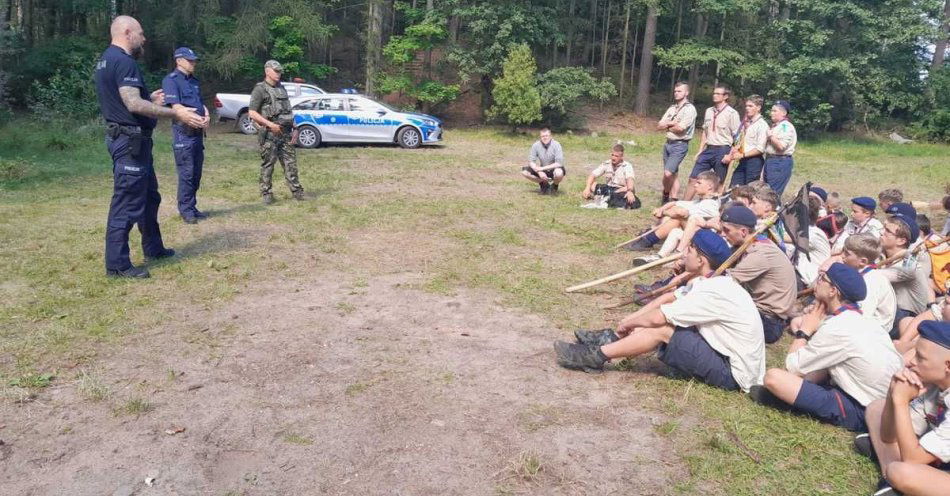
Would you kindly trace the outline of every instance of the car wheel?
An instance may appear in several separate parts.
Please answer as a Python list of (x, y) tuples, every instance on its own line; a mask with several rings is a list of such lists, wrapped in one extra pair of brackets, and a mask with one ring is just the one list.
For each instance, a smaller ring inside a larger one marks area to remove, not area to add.
[(309, 126), (303, 126), (298, 129), (297, 143), (304, 148), (315, 148), (319, 147), (322, 141), (322, 137), (319, 131), (315, 127)]
[(240, 115), (238, 119), (237, 124), (238, 129), (242, 134), (249, 135), (256, 134), (258, 129), (255, 123), (251, 119), (248, 112), (244, 110)]
[(401, 128), (397, 134), (397, 142), (401, 147), (410, 149), (417, 148), (421, 145), (422, 138), (420, 132), (416, 129), (408, 126)]

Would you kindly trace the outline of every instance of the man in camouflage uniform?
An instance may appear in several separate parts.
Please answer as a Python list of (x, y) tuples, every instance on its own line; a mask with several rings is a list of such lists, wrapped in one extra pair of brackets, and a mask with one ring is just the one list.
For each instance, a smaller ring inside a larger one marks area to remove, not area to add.
[(260, 188), (264, 205), (273, 203), (272, 184), (271, 180), (275, 163), (279, 160), (283, 168), (285, 177), (296, 201), (304, 199), (304, 191), (299, 181), (296, 160), (296, 153), (293, 141), (293, 117), (287, 91), (280, 82), (282, 71), (282, 65), (275, 60), (269, 60), (264, 64), (265, 80), (256, 84), (252, 92), (249, 107), (249, 117), (259, 125), (259, 145), (262, 159), (260, 181)]

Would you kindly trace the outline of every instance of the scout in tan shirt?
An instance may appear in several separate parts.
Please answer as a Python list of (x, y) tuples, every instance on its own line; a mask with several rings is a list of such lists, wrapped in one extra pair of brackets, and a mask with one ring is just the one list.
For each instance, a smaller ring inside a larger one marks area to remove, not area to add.
[(680, 186), (678, 178), (679, 167), (688, 152), (689, 142), (694, 134), (697, 113), (693, 104), (688, 101), (689, 91), (689, 85), (683, 82), (678, 82), (674, 88), (674, 104), (670, 106), (658, 123), (657, 130), (666, 131), (666, 142), (663, 148), (662, 159), (664, 168), (662, 205), (668, 202), (677, 200)]
[(772, 107), (770, 113), (772, 125), (768, 132), (768, 139), (765, 151), (766, 155), (763, 178), (769, 185), (775, 191), (781, 196), (790, 180), (794, 163), (792, 158), (797, 144), (797, 136), (796, 129), (788, 119), (788, 114), (791, 107), (788, 101), (778, 100)]
[[(763, 236), (756, 239), (730, 271), (730, 275), (747, 289), (754, 300), (762, 321), (766, 342), (771, 343), (780, 339), (783, 331), (787, 324), (797, 297), (797, 281), (794, 268), (784, 252), (769, 239)], [(721, 231), (732, 247), (738, 247), (754, 235), (757, 218), (752, 210), (743, 206), (733, 206), (724, 210), (720, 216)]]
[(714, 88), (712, 99), (714, 105), (706, 110), (704, 118), (704, 125), (699, 149), (694, 167), (690, 175), (690, 181), (684, 200), (691, 200), (695, 194), (695, 187), (696, 177), (702, 172), (709, 170), (715, 171), (721, 183), (725, 178), (726, 172), (726, 164), (722, 160), (731, 150), (734, 138), (740, 127), (740, 118), (738, 112), (729, 105), (728, 100), (731, 92), (726, 86), (718, 86)]
[(745, 101), (745, 118), (742, 123), (739, 133), (740, 141), (723, 160), (731, 162), (735, 160), (740, 160), (733, 174), (731, 183), (725, 187), (748, 184), (761, 178), (768, 131), (768, 125), (761, 115), (761, 108), (764, 101), (760, 95), (751, 95)]
[[(582, 194), (582, 198), (589, 199), (594, 195), (600, 195), (606, 197), (606, 206), (616, 208), (639, 208), (639, 201), (636, 197), (634, 183), (634, 170), (632, 165), (624, 159), (624, 147), (620, 144), (615, 144), (612, 149), (611, 158), (593, 170), (588, 176), (586, 186)], [(606, 184), (595, 184), (596, 179), (604, 175), (607, 180)]]

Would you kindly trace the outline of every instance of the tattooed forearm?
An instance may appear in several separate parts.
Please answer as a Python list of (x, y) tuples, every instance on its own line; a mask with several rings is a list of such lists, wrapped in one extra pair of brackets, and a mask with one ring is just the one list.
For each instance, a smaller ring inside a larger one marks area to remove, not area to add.
[(128, 86), (119, 87), (119, 91), (122, 101), (130, 112), (151, 117), (159, 118), (163, 117), (172, 118), (176, 115), (172, 109), (160, 106), (141, 98), (139, 92), (139, 88)]

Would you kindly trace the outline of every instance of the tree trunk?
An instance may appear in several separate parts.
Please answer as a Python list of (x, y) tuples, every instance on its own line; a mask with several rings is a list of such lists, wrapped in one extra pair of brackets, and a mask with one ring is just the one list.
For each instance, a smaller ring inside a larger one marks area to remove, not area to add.
[(588, 66), (594, 67), (594, 63), (596, 38), (597, 16), (598, 0), (591, 0), (590, 9), (591, 13), (590, 17), (591, 27), (590, 40), (588, 44), (586, 59), (587, 57)]
[(650, 82), (652, 73), (653, 57), (653, 52), (656, 34), (658, 12), (656, 6), (648, 5), (647, 16), (638, 79), (637, 93), (634, 112), (639, 115), (644, 116), (649, 112)]
[[(694, 38), (698, 41), (705, 37), (708, 26), (707, 17), (701, 13), (697, 13), (694, 34)], [(691, 91), (695, 92), (698, 84), (699, 74), (699, 63), (693, 63), (690, 67), (688, 81)]]
[(950, 0), (945, 0), (942, 23), (935, 45), (935, 51), (931, 66), (931, 72), (938, 70), (943, 67), (948, 44), (948, 38), (950, 38)]
[(601, 62), (602, 76), (606, 76), (606, 66), (608, 54), (609, 32), (609, 25), (611, 10), (611, 2), (608, 0), (605, 12), (604, 20), (603, 39), (601, 53)]
[(634, 42), (633, 49), (631, 50), (630, 73), (630, 84), (632, 89), (635, 82), (634, 78), (636, 73), (635, 68), (636, 56), (638, 52), (640, 34), (639, 17), (638, 13), (634, 23), (635, 27), (634, 37), (633, 35)]
[(624, 24), (623, 41), (621, 45), (621, 57), (619, 83), (619, 100), (622, 102), (623, 98), (625, 79), (625, 73), (627, 54), (627, 49), (629, 34), (629, 27), (631, 4), (630, 0), (627, 0), (625, 7), (625, 17)]
[(566, 46), (566, 54), (565, 59), (566, 61), (565, 66), (572, 66), (572, 51), (575, 33), (575, 25), (574, 21), (575, 4), (576, 0), (571, 0), (569, 6), (569, 13), (568, 18), (573, 22), (569, 22)]
[(367, 7), (367, 17), (365, 55), (365, 68), (366, 74), (365, 93), (371, 97), (375, 97), (375, 80), (380, 69), (382, 41), (383, 0), (368, 0)]
[[(724, 40), (724, 36), (726, 29), (726, 14), (723, 14), (722, 24), (721, 28), (720, 37), (720, 47)], [(719, 80), (721, 65), (719, 61), (717, 60), (715, 72), (714, 86), (719, 85)]]

